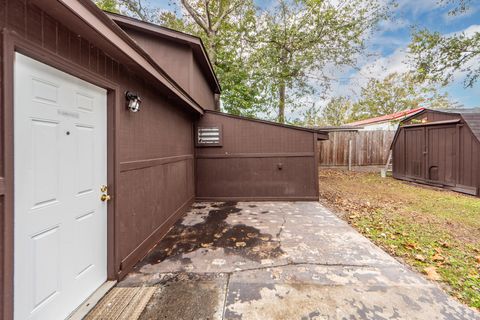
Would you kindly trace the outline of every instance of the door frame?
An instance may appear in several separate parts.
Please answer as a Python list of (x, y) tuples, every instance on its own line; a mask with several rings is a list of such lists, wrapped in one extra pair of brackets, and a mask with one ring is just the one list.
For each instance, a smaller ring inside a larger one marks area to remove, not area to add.
[(119, 122), (119, 108), (121, 104), (122, 95), (119, 85), (98, 75), (87, 69), (77, 65), (53, 52), (22, 38), (13, 32), (3, 28), (2, 32), (3, 58), (3, 81), (2, 85), (3, 99), (3, 116), (2, 123), (4, 130), (1, 140), (4, 158), (3, 169), (3, 179), (0, 178), (0, 196), (4, 196), (4, 215), (0, 224), (4, 229), (0, 230), (3, 240), (3, 264), (0, 268), (0, 278), (3, 278), (3, 286), (1, 287), (0, 318), (7, 319), (13, 319), (14, 275), (14, 183), (14, 139), (13, 135), (14, 115), (14, 73), (15, 51), (45, 64), (107, 90), (107, 122), (106, 126), (107, 134), (107, 181), (112, 198), (107, 204), (107, 280), (116, 280), (118, 276), (118, 268), (115, 264), (116, 242), (115, 232), (116, 228), (115, 210), (117, 202), (116, 197), (118, 187), (119, 167), (116, 156), (119, 148), (115, 127)]

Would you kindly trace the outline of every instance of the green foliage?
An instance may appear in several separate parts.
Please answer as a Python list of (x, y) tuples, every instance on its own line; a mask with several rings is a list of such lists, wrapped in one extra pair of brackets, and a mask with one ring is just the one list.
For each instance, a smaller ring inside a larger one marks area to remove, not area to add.
[(325, 123), (331, 126), (338, 126), (346, 124), (351, 119), (352, 105), (351, 101), (345, 97), (334, 97), (328, 102), (322, 111), (322, 118)]
[(158, 23), (159, 10), (153, 7), (145, 0), (93, 0), (96, 5), (103, 10), (110, 12), (117, 13), (128, 16), (134, 17), (141, 20), (154, 23)]
[[(356, 61), (356, 56), (363, 51), (368, 32), (374, 27), (378, 20), (384, 16), (383, 6), (375, 0), (354, 0), (335, 4), (329, 1), (317, 0), (280, 0), (276, 7), (259, 15), (256, 28), (250, 30), (249, 41), (254, 47), (253, 58), (254, 68), (263, 72), (264, 88), (263, 93), (269, 103), (269, 108), (278, 110), (278, 122), (285, 122), (285, 108), (293, 109), (299, 105), (299, 97), (314, 93), (316, 88), (321, 87), (325, 88), (328, 84), (328, 79), (322, 72), (327, 65), (353, 65)], [(311, 82), (311, 74), (315, 74), (316, 83)]]
[(426, 82), (419, 82), (417, 78), (411, 73), (397, 74), (399, 73), (393, 73), (380, 80), (376, 79), (371, 79), (366, 86), (361, 89), (361, 96), (358, 102), (353, 105), (351, 119), (357, 120), (394, 113), (399, 111), (421, 107), (426, 107), (436, 109), (445, 109), (450, 107), (450, 103), (447, 94), (440, 94), (436, 85)]
[[(438, 32), (434, 32), (424, 29), (422, 30), (416, 30), (412, 36), (412, 41), (409, 46), (410, 52), (410, 62), (416, 70), (416, 76), (422, 80), (432, 80), (446, 85), (452, 81), (457, 72), (465, 74), (464, 87), (473, 87), (480, 75), (480, 66), (478, 62), (480, 57), (480, 32), (472, 32), (468, 33), (464, 32), (448, 36), (442, 35)], [(472, 0), (442, 0), (440, 2), (446, 5), (454, 5), (454, 8), (448, 13), (451, 15), (457, 15), (462, 13), (469, 9), (469, 4)]]
[(118, 4), (116, 0), (94, 0), (95, 4), (102, 10), (114, 13), (119, 13)]

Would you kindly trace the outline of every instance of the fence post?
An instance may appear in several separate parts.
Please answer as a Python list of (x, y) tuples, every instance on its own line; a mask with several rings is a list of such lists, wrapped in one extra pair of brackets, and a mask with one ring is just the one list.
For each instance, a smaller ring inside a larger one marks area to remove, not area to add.
[(348, 144), (348, 165), (349, 171), (352, 171), (352, 141), (353, 140), (349, 139)]

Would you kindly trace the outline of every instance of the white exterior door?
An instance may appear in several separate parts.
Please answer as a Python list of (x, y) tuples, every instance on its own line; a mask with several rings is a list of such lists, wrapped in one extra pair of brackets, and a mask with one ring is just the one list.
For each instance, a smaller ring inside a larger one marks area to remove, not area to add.
[(17, 53), (15, 57), (14, 88), (14, 166), (15, 181), (14, 194), (15, 199), (14, 242), (14, 319), (64, 319), (107, 279), (107, 204), (100, 200), (100, 187), (107, 184), (106, 101), (106, 90), (95, 86), (49, 66)]

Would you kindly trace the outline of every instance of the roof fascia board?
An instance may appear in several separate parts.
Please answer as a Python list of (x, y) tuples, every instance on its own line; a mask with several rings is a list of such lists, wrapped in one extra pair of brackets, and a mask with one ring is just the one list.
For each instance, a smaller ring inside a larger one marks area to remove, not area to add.
[(322, 137), (326, 137), (327, 140), (328, 138), (328, 132), (321, 130), (310, 128), (301, 127), (297, 126), (279, 123), (271, 121), (264, 120), (252, 118), (236, 115), (234, 115), (222, 112), (210, 110), (205, 110), (205, 113), (209, 114), (208, 113), (226, 117), (254, 122), (281, 127), (288, 129), (304, 131), (318, 134)]
[[(203, 108), (199, 105), (177, 84), (171, 79), (166, 74), (153, 60), (146, 52), (142, 49), (120, 28), (90, 0), (80, 0), (76, 1), (68, 0), (49, 0), (49, 2), (59, 3), (86, 24), (103, 38), (132, 60), (150, 75), (160, 82), (166, 89), (178, 97), (191, 108), (198, 113), (203, 114)], [(46, 0), (36, 0), (40, 8), (45, 4)]]
[(401, 127), (405, 128), (418, 127), (435, 126), (440, 125), (455, 124), (461, 122), (461, 119), (456, 119), (452, 120), (446, 120), (442, 121), (430, 122), (415, 124), (404, 125)]

